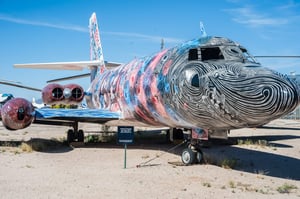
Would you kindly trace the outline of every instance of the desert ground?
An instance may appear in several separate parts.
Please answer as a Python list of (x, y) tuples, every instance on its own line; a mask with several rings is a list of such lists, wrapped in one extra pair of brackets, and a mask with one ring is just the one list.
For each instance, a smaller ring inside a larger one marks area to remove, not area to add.
[[(63, 143), (68, 127), (39, 125), (34, 124), (26, 129), (15, 131), (8, 131), (0, 124), (0, 198), (118, 198), (256, 198), (300, 198), (300, 121), (290, 120), (277, 120), (262, 128), (233, 130), (230, 135), (230, 143), (217, 140), (210, 142), (209, 146), (203, 148), (205, 160), (203, 164), (198, 164), (190, 166), (182, 166), (180, 156), (183, 145), (176, 147), (176, 143), (167, 143), (163, 135), (139, 132), (133, 145), (129, 145), (127, 149), (126, 170), (124, 166), (124, 145), (118, 145), (115, 141), (105, 142), (95, 142), (90, 135), (86, 134), (86, 144), (73, 147)], [(104, 128), (97, 124), (81, 124), (81, 128), (90, 133), (99, 131)]]

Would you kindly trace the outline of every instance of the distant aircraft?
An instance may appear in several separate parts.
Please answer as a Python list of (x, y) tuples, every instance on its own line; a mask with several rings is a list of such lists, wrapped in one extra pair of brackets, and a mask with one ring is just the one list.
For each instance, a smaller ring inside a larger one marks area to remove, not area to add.
[(135, 59), (126, 64), (104, 62), (99, 32), (95, 12), (90, 19), (91, 61), (79, 62), (64, 62), (33, 64), (16, 64), (15, 67), (78, 70), (88, 66), (91, 70), (91, 87), (86, 91), (80, 86), (75, 84), (63, 85), (53, 83), (46, 86), (41, 93), (45, 104), (58, 103), (79, 103), (85, 98), (88, 108), (84, 109), (34, 109), (31, 103), (21, 98), (16, 98), (11, 100), (3, 106), (1, 114), (3, 125), (7, 128), (13, 130), (24, 128), (28, 126), (33, 122), (49, 124), (59, 124), (68, 121), (72, 122), (73, 129), (68, 131), (68, 141), (74, 140), (83, 141), (83, 131), (78, 129), (78, 122), (93, 122), (105, 124), (111, 126), (144, 126), (167, 127), (178, 129), (184, 129), (190, 138), (188, 147), (183, 150), (181, 158), (184, 164), (191, 164), (201, 160), (200, 139), (217, 136), (226, 138), (228, 133), (232, 129), (260, 126), (289, 113), (297, 107), (300, 101), (300, 87), (285, 75), (263, 67), (239, 44), (227, 38), (207, 36), (202, 24), (200, 25), (202, 34), (200, 38), (194, 39), (169, 49), (164, 49), (153, 55), (139, 59)]
[(32, 98), (32, 104), (34, 108), (42, 108), (46, 107), (46, 105), (42, 103), (37, 103), (35, 98)]
[(0, 94), (0, 108), (7, 102), (12, 99), (14, 98), (12, 94), (4, 93), (2, 94)]

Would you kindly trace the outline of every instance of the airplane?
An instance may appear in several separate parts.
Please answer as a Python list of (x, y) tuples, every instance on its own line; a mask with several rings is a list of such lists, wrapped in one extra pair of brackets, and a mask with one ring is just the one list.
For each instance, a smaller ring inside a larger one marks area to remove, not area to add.
[(3, 93), (1, 94), (0, 95), (0, 108), (8, 101), (14, 98), (12, 94), (7, 93)]
[(62, 85), (55, 83), (50, 83), (42, 91), (42, 98), (45, 104), (62, 103), (80, 103), (85, 98), (88, 108), (80, 109), (52, 109), (46, 108), (34, 109), (31, 103), (22, 98), (14, 98), (4, 105), (1, 112), (2, 122), (7, 129), (14, 130), (26, 128), (33, 122), (44, 124), (68, 124), (74, 127), (67, 132), (68, 141), (83, 141), (84, 131), (78, 129), (78, 122), (93, 122), (113, 126), (140, 126), (169, 127), (179, 132), (184, 132), (188, 141), (187, 147), (182, 151), (181, 160), (186, 165), (200, 162), (202, 157), (201, 146), (201, 140), (216, 137), (226, 138), (231, 129), (262, 126), (293, 111), (300, 104), (300, 87), (295, 81), (282, 74), (264, 67), (240, 44), (224, 37), (208, 36), (201, 25), (201, 37), (187, 41), (170, 49), (163, 49), (157, 53), (140, 59), (136, 58), (126, 64), (104, 61), (102, 48), (96, 15), (94, 12), (89, 21), (91, 57), (91, 61), (20, 64), (15, 64), (15, 68), (35, 68), (79, 70), (85, 67), (91, 68), (91, 84), (87, 91), (77, 84)]
[[(36, 91), (40, 91), (42, 90), (38, 89), (35, 88), (22, 85), (20, 82), (16, 82), (7, 80), (0, 80), (0, 84), (2, 84), (16, 87), (23, 88)], [(8, 101), (14, 98), (14, 96), (12, 94), (8, 93), (3, 93), (1, 94), (0, 92), (0, 108)]]
[(32, 98), (32, 102), (31, 102), (34, 108), (42, 108), (46, 107), (46, 105), (42, 103), (37, 103), (35, 98)]

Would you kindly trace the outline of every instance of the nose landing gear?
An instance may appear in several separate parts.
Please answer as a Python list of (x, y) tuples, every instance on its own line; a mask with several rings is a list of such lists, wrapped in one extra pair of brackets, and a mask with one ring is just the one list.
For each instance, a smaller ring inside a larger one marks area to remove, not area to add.
[(202, 141), (207, 140), (208, 140), (208, 131), (203, 129), (194, 129), (188, 130), (186, 129), (183, 131), (185, 136), (184, 137), (186, 144), (187, 142), (187, 147), (182, 151), (181, 158), (183, 164), (185, 165), (189, 165), (193, 164), (202, 163), (203, 161), (203, 153), (201, 150), (201, 146)]
[(201, 163), (203, 158), (203, 153), (200, 148), (200, 147), (195, 145), (189, 144), (188, 143), (188, 147), (184, 149), (183, 150), (181, 155), (181, 159), (184, 165), (189, 165), (199, 163)]

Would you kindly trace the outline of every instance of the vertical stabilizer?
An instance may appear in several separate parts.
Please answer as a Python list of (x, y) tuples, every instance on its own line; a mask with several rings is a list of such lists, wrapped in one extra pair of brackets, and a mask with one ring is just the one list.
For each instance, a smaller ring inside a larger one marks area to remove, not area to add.
[(99, 66), (95, 66), (91, 68), (91, 81), (94, 79), (97, 73), (102, 73), (106, 70), (104, 60), (103, 53), (100, 36), (98, 26), (96, 15), (94, 12), (90, 18), (89, 24), (90, 38), (90, 59), (93, 60), (98, 60), (100, 61), (100, 65)]

